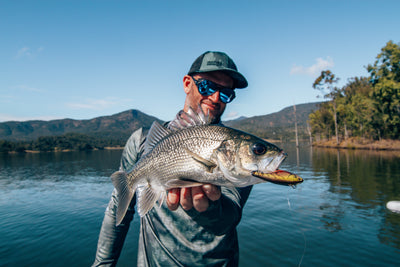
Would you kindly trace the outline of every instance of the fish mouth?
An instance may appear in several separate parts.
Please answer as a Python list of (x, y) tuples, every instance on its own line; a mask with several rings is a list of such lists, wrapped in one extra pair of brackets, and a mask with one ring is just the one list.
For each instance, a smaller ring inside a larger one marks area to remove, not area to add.
[(259, 166), (258, 171), (262, 172), (269, 173), (276, 171), (283, 161), (286, 159), (287, 155), (286, 153), (282, 152), (281, 152), (276, 156), (269, 160), (266, 160), (264, 163)]
[(262, 179), (262, 180), (276, 184), (285, 185), (289, 185), (293, 186), (303, 182), (302, 178), (296, 174), (286, 171), (278, 169), (282, 162), (286, 159), (287, 155), (285, 152), (281, 151), (281, 153), (272, 160), (268, 162), (266, 162), (265, 166), (260, 168), (259, 170), (253, 171), (251, 173), (252, 176)]
[(293, 186), (303, 182), (302, 178), (295, 174), (290, 172), (278, 169), (281, 164), (286, 158), (287, 154), (282, 151), (282, 152), (271, 161), (267, 162), (265, 167), (263, 167), (258, 170), (251, 172), (252, 176), (256, 177), (269, 182), (282, 185), (289, 185)]
[(266, 173), (258, 171), (253, 171), (252, 174), (253, 176), (272, 183), (283, 185), (295, 185), (303, 182), (304, 181), (302, 178), (295, 174), (287, 171), (277, 169), (277, 170), (274, 171), (269, 173)]

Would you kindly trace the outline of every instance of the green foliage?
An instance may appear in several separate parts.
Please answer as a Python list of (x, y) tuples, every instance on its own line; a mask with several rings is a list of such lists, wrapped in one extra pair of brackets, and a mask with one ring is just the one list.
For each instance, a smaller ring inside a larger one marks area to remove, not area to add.
[(321, 105), (320, 109), (310, 114), (309, 119), (313, 135), (319, 137), (331, 138), (332, 124), (336, 119), (337, 125), (337, 136), (343, 138), (352, 137), (363, 137), (375, 139), (385, 138), (396, 139), (400, 138), (400, 46), (390, 41), (383, 47), (374, 64), (367, 67), (370, 77), (356, 77), (349, 79), (347, 84), (342, 88), (337, 88), (332, 85), (339, 80), (330, 70), (323, 71), (313, 84), (313, 88), (325, 93), (323, 97), (331, 99), (328, 103)]
[(309, 122), (312, 129), (312, 134), (318, 138), (328, 138), (333, 135), (332, 134), (334, 131), (334, 124), (332, 110), (332, 105), (330, 102), (326, 102), (321, 104), (319, 109), (310, 114), (309, 118)]
[(339, 81), (339, 79), (329, 70), (325, 70), (327, 71), (322, 71), (320, 76), (316, 79), (313, 85), (313, 88), (319, 90), (324, 93), (324, 98), (328, 99), (332, 99), (333, 117), (335, 133), (337, 143), (339, 143), (338, 134), (338, 113), (337, 109), (338, 99), (342, 97), (342, 90), (333, 85)]
[(4, 140), (0, 140), (0, 153), (15, 151), (16, 152), (24, 152), (27, 148), (28, 150), (28, 144), (26, 144), (22, 142), (13, 142)]
[(340, 80), (329, 70), (325, 70), (327, 71), (322, 71), (320, 76), (317, 78), (313, 84), (313, 88), (319, 90), (323, 93), (323, 97), (329, 99), (333, 99), (338, 95), (340, 95), (340, 91), (337, 87), (333, 86)]
[(2, 140), (0, 140), (0, 152), (7, 152), (12, 151), (13, 147), (13, 143), (8, 141)]
[(371, 82), (373, 85), (373, 90), (370, 96), (375, 100), (376, 114), (376, 126), (380, 128), (382, 137), (395, 138), (400, 138), (400, 45), (389, 41), (382, 49), (380, 54), (378, 54), (377, 59), (373, 65), (368, 65), (367, 69), (371, 76)]

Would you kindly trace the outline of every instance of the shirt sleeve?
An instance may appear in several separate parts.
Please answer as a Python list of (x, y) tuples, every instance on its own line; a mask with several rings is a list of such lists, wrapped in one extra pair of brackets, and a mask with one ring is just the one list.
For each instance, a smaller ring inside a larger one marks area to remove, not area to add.
[(99, 236), (96, 253), (95, 260), (92, 266), (115, 266), (119, 258), (120, 254), (134, 214), (134, 207), (136, 198), (135, 195), (129, 207), (123, 220), (120, 225), (116, 226), (116, 213), (118, 205), (117, 196), (116, 198), (117, 193), (114, 188), (111, 199), (105, 212), (105, 215), (102, 224)]
[[(116, 265), (132, 220), (135, 212), (134, 207), (136, 203), (136, 196), (134, 196), (123, 220), (120, 225), (116, 226), (116, 216), (118, 204), (117, 191), (114, 189), (112, 193), (111, 198), (107, 207), (100, 231), (95, 259), (95, 260), (92, 266), (114, 266)], [(140, 157), (143, 152), (143, 148), (144, 138), (142, 134), (142, 128), (134, 132), (128, 140), (122, 154), (120, 170), (129, 171), (134, 165)]]
[(208, 209), (204, 212), (198, 212), (193, 208), (187, 212), (197, 223), (216, 235), (220, 235), (225, 234), (232, 230), (239, 224), (242, 215), (242, 211), (251, 191), (252, 186), (241, 188), (232, 188), (222, 187), (221, 190), (222, 195), (220, 199), (214, 202), (210, 201), (210, 205)]

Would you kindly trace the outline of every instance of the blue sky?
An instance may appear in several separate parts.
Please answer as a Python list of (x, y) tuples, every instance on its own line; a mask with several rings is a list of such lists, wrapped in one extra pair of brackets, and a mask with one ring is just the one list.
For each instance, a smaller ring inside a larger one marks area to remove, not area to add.
[(270, 114), (291, 105), (319, 101), (318, 92), (311, 87), (321, 70), (329, 69), (341, 79), (339, 85), (344, 85), (350, 77), (369, 75), (364, 67), (374, 62), (381, 49), (390, 40), (400, 43), (400, 1), (329, 1), (225, 1), (219, 0), (187, 1), (101, 1), (58, 1), (54, 0), (44, 1), (0, 1), (0, 121), (16, 120), (20, 121), (36, 119), (47, 120), (63, 118), (86, 119), (114, 114), (130, 109), (136, 109), (164, 120), (170, 120), (183, 106), (185, 96), (182, 86), (182, 79), (196, 57), (207, 50), (224, 51), (233, 58), (242, 74), (248, 79), (249, 88), (237, 91), (237, 98), (228, 106), (223, 118), (225, 120), (241, 116), (252, 116)]

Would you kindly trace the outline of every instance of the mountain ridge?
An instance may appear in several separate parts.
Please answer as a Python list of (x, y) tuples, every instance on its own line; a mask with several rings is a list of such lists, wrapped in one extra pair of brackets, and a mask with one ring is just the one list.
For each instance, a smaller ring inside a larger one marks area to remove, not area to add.
[(124, 136), (128, 137), (130, 133), (139, 128), (149, 129), (153, 121), (157, 121), (162, 123), (162, 121), (155, 117), (146, 114), (136, 109), (131, 109), (126, 111), (125, 111), (108, 116), (102, 116), (85, 120), (62, 119), (46, 121), (36, 120), (19, 122), (17, 121), (12, 121), (0, 123), (0, 139), (11, 141), (26, 141), (33, 140), (42, 136), (51, 136), (62, 135), (68, 133), (78, 133), (92, 135), (99, 135), (106, 138), (112, 138), (114, 135), (119, 137)]
[[(56, 136), (68, 133), (79, 133), (104, 138), (118, 139), (126, 140), (133, 131), (141, 127), (147, 132), (154, 120), (163, 123), (163, 121), (153, 116), (144, 113), (135, 109), (131, 109), (111, 115), (82, 120), (69, 119), (71, 118), (46, 121), (37, 120), (25, 121), (10, 121), (0, 123), (0, 140), (15, 141), (27, 141), (34, 140), (42, 136)], [(240, 119), (226, 121), (222, 122), (227, 126), (240, 129), (263, 137), (267, 136), (270, 131), (295, 125), (294, 124), (293, 107), (287, 107), (279, 111), (269, 114), (250, 117), (240, 117)], [(309, 103), (296, 105), (297, 111), (297, 121), (300, 128), (304, 127), (310, 113), (315, 110), (320, 102)]]
[[(239, 129), (243, 131), (248, 132), (263, 138), (272, 139), (280, 139), (289, 138), (289, 135), (294, 134), (295, 128), (294, 130), (295, 121), (294, 110), (293, 106), (288, 106), (279, 111), (270, 114), (257, 116), (224, 122), (225, 125), (230, 127)], [(308, 135), (307, 128), (307, 121), (310, 113), (318, 109), (318, 106), (323, 102), (311, 102), (313, 103), (297, 104), (296, 107), (296, 117), (298, 129), (301, 139)]]

